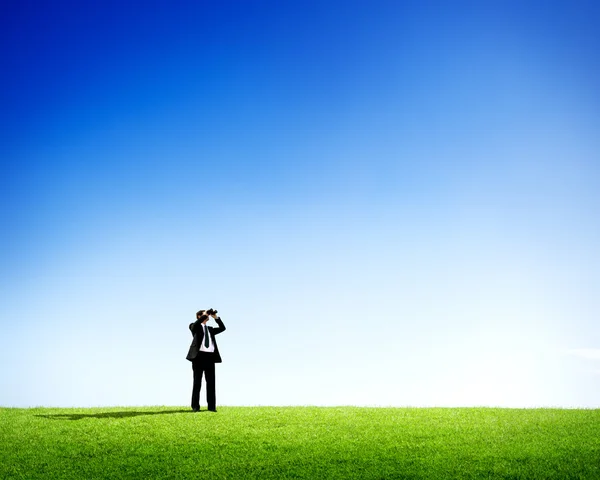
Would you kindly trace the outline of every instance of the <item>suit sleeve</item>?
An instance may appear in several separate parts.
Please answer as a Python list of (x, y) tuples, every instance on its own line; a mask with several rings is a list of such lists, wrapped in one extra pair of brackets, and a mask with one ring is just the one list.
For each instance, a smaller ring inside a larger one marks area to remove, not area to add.
[(216, 320), (215, 318), (215, 320), (218, 325), (218, 327), (217, 328), (213, 328), (212, 331), (213, 335), (217, 335), (217, 334), (221, 333), (226, 330), (226, 328), (223, 322), (219, 316)]
[(197, 326), (199, 322), (199, 320), (193, 323), (190, 323), (189, 328), (191, 332), (192, 336), (194, 336), (197, 329)]

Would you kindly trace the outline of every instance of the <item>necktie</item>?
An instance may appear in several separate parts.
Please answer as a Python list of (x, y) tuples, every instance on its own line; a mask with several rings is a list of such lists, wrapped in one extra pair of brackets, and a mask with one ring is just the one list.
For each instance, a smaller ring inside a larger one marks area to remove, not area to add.
[(209, 333), (208, 328), (205, 324), (204, 326), (205, 330), (204, 335), (204, 345), (207, 349), (209, 346), (209, 341), (210, 343), (209, 337)]

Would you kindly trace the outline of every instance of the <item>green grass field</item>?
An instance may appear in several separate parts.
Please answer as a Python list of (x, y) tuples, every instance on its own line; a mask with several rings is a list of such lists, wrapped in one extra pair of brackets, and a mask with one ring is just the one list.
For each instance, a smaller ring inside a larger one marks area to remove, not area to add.
[(529, 479), (600, 479), (600, 410), (520, 409), (464, 408), (457, 409), (397, 408), (221, 407), (218, 413), (194, 413), (183, 407), (142, 407), (136, 408), (66, 409), (37, 408), (31, 409), (0, 408), (0, 479), (24, 478), (33, 479), (71, 478), (76, 479), (123, 478), (158, 479), (242, 479), (246, 478), (275, 479), (387, 479), (404, 478), (453, 479), (460, 478)]

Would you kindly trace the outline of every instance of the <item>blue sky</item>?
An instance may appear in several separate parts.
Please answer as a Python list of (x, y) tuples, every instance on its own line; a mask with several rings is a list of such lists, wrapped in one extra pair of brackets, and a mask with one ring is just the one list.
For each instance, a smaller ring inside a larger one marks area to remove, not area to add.
[(187, 327), (199, 308), (218, 307), (228, 328), (218, 339), (224, 363), (217, 370), (218, 403), (232, 405), (466, 405), (600, 407), (600, 251), (600, 56), (599, 13), (593, 2), (154, 2), (14, 2), (2, 6), (0, 44), (4, 74), (0, 80), (2, 143), (0, 269), (0, 406), (188, 405), (191, 391), (191, 366), (184, 358), (191, 339)]

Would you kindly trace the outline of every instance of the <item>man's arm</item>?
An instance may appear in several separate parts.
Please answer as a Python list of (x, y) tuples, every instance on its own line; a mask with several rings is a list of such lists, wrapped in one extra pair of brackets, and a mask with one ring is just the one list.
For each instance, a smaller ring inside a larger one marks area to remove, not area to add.
[(197, 321), (189, 324), (189, 328), (191, 332), (192, 335), (195, 335), (196, 330), (197, 332), (197, 327), (200, 322), (199, 320)]
[(220, 317), (213, 317), (216, 322), (218, 325), (219, 326), (215, 328), (213, 327), (212, 331), (213, 335), (217, 335), (217, 334), (221, 333), (226, 330), (226, 328)]

